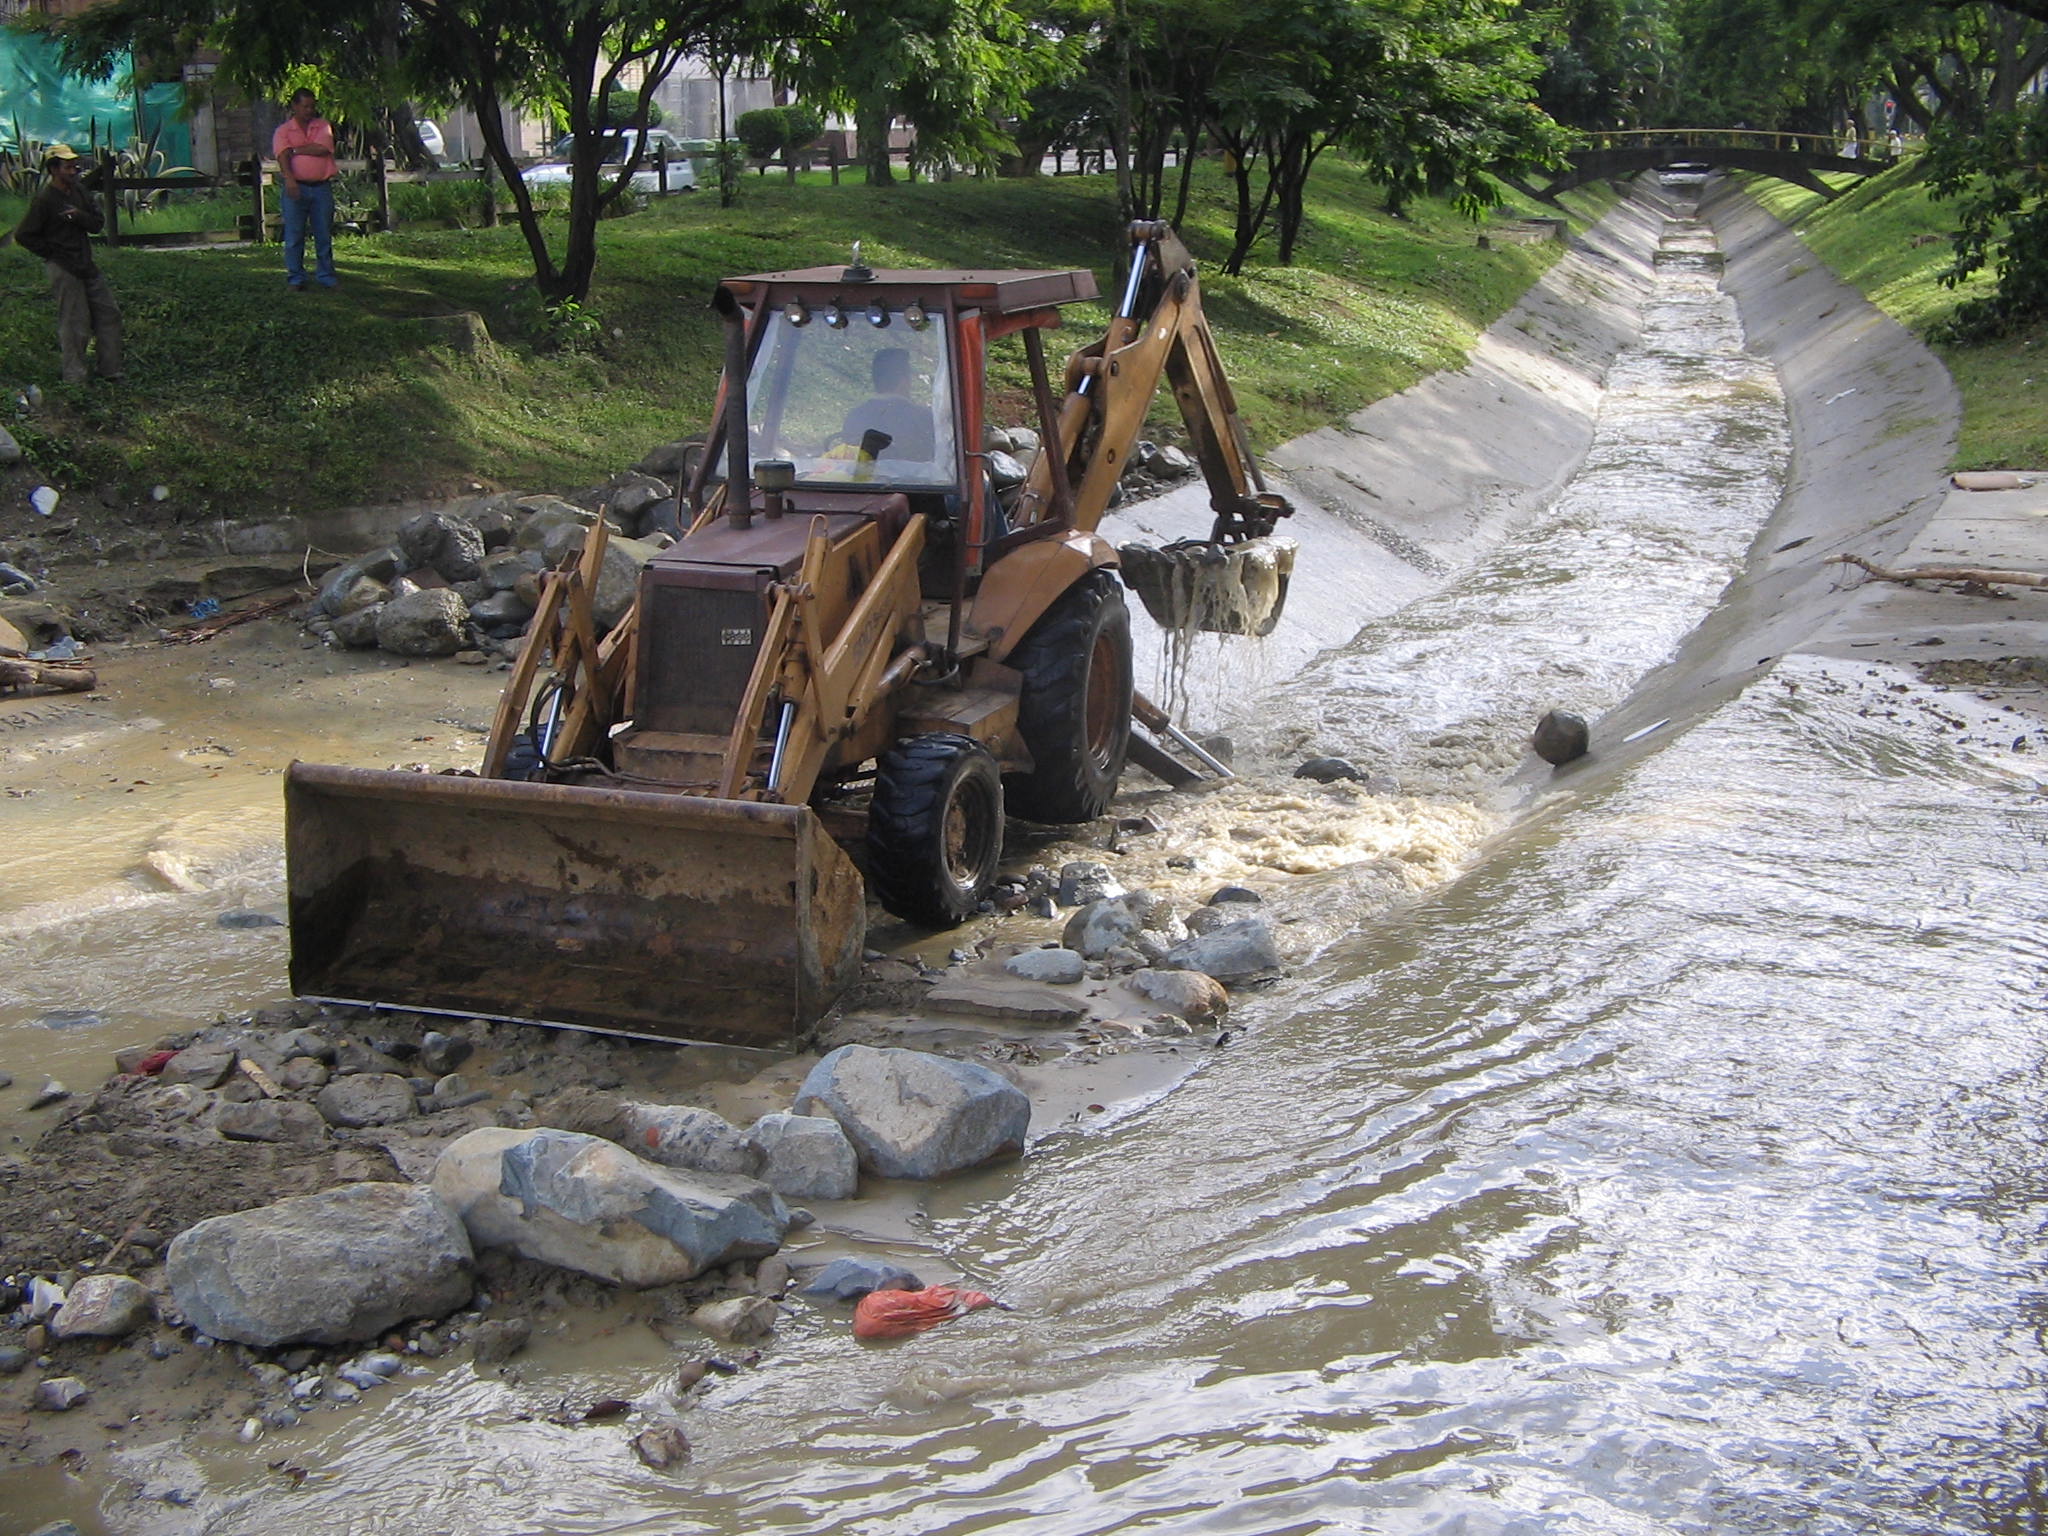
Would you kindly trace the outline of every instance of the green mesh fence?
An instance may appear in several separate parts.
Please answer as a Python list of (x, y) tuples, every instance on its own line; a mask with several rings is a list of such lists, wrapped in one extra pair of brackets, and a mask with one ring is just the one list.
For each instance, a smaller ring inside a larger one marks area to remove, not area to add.
[(122, 88), (128, 71), (125, 59), (111, 80), (99, 83), (66, 73), (57, 46), (40, 37), (0, 30), (0, 147), (12, 149), (63, 142), (84, 153), (94, 142), (124, 148), (137, 141), (147, 144), (154, 133), (160, 168), (176, 168), (192, 163), (189, 126), (183, 121), (184, 87), (174, 84), (147, 87), (140, 100)]

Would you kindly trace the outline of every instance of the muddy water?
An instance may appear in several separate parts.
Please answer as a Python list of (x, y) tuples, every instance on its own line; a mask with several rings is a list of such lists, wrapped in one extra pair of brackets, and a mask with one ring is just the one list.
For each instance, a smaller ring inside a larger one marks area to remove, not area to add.
[[(1131, 856), (1266, 885), (1308, 963), (1241, 1011), (1242, 1031), (1175, 1092), (1104, 1124), (1045, 1126), (1024, 1163), (923, 1191), (876, 1245), (938, 1278), (971, 1277), (1012, 1303), (900, 1346), (855, 1347), (837, 1321), (798, 1309), (759, 1368), (703, 1387), (684, 1413), (694, 1459), (666, 1476), (639, 1467), (616, 1427), (547, 1424), (557, 1400), (659, 1395), (674, 1360), (626, 1299), (598, 1317), (548, 1320), (516, 1383), (446, 1364), (254, 1447), (199, 1446), (219, 1492), (204, 1529), (423, 1532), (1360, 1532), (1991, 1531), (2039, 1525), (2042, 1223), (2041, 929), (2048, 813), (2037, 785), (1990, 748), (2011, 726), (1951, 694), (1933, 706), (1886, 668), (1795, 660), (1601, 787), (1518, 807), (1504, 787), (1532, 715), (1554, 704), (1592, 714), (1625, 693), (1710, 606), (1767, 509), (1785, 450), (1779, 407), (1682, 228), (1640, 348), (1620, 361), (1586, 475), (1492, 561), (1268, 694), (1268, 743), (1351, 754), (1387, 783), (1322, 789), (1271, 777), (1175, 804), (1161, 849)], [(312, 1474), (289, 1490), (265, 1466), (286, 1457)]]

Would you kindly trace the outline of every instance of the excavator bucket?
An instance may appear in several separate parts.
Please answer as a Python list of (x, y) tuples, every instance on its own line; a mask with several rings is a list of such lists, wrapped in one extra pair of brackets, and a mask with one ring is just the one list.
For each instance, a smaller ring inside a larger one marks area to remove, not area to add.
[(1271, 634), (1283, 611), (1295, 561), (1296, 545), (1290, 538), (1261, 537), (1232, 544), (1190, 539), (1159, 547), (1138, 543), (1123, 545), (1119, 551), (1123, 581), (1138, 594), (1154, 622), (1169, 632), (1195, 631), (1256, 636)]
[(861, 875), (806, 806), (294, 763), (286, 779), (287, 861), (293, 991), (311, 999), (574, 1026), (625, 1034), (768, 1047), (787, 1046), (825, 1011), (859, 971), (866, 930)]

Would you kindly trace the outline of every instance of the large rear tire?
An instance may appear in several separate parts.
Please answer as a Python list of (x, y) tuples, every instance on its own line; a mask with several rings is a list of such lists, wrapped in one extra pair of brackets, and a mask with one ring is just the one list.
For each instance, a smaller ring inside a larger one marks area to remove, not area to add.
[(1079, 580), (1053, 604), (1007, 659), (1023, 676), (1018, 728), (1035, 764), (1033, 771), (1004, 780), (1012, 813), (1047, 824), (1080, 824), (1101, 816), (1114, 798), (1125, 763), (1130, 736), (1133, 683), (1129, 618), (1122, 585), (1113, 571), (1100, 567)]
[(879, 760), (867, 831), (868, 879), (878, 901), (887, 911), (910, 922), (934, 929), (954, 927), (977, 910), (993, 887), (1001, 855), (1004, 826), (1004, 797), (999, 767), (983, 745), (966, 736), (942, 733), (904, 739)]

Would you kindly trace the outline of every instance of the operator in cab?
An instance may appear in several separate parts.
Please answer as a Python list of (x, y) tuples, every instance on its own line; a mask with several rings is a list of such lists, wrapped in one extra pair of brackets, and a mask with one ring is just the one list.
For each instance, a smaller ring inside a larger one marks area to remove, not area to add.
[[(886, 347), (876, 352), (870, 368), (876, 394), (846, 414), (840, 440), (875, 456), (927, 464), (935, 453), (936, 437), (930, 405), (913, 399), (914, 378), (910, 352), (904, 347)], [(882, 441), (876, 446), (869, 434), (878, 434)]]

